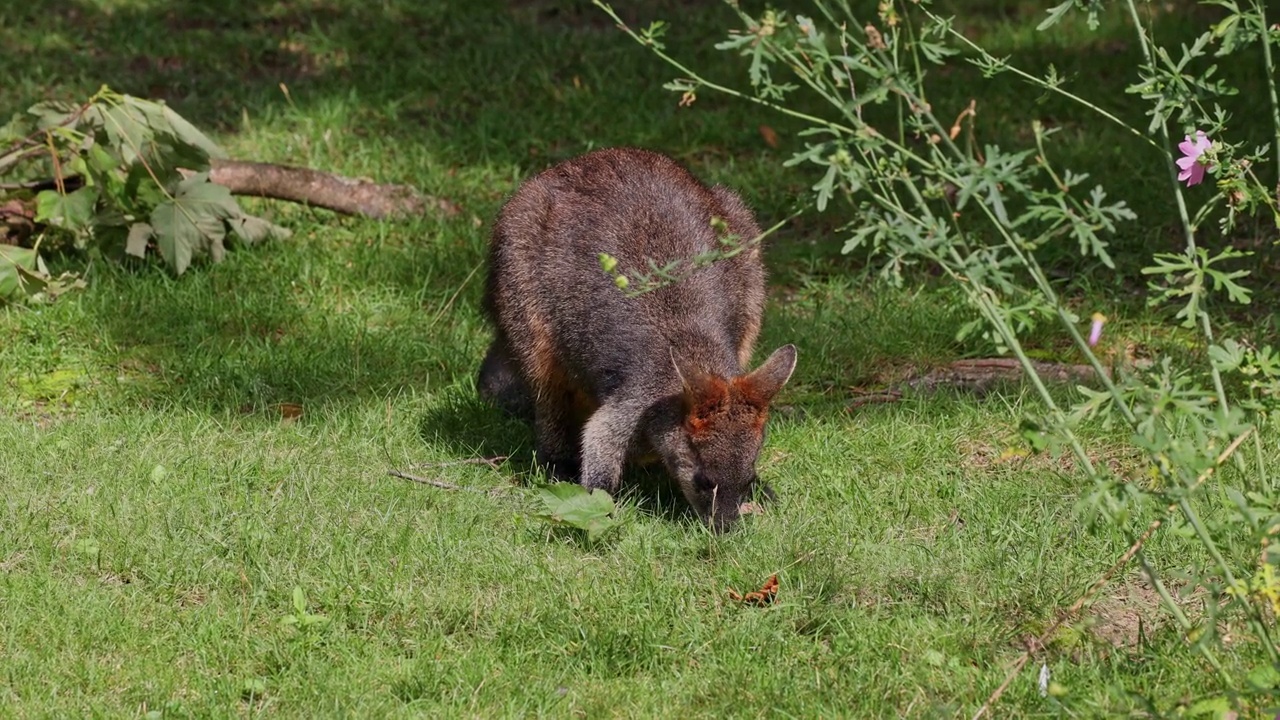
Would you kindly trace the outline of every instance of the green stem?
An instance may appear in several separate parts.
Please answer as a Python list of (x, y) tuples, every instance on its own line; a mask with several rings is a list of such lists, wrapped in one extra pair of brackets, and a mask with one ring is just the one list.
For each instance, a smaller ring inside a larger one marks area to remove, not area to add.
[[(1171, 144), (1172, 140), (1166, 123), (1160, 123), (1160, 134), (1164, 141), (1162, 149), (1157, 143), (1156, 147), (1161, 150), (1165, 158), (1169, 176), (1174, 188), (1176, 200), (1186, 239), (1188, 256), (1194, 259), (1196, 246), (1195, 237), (1188, 210), (1180, 185), (1176, 178), (1178, 171), (1173, 155)], [(1148, 66), (1155, 67), (1149, 39), (1144, 30), (1134, 0), (1126, 0), (1126, 5), (1129, 11), (1144, 59)]]
[[(1174, 617), (1185, 635), (1189, 633), (1194, 627), (1169, 592), (1167, 588), (1147, 559), (1144, 551), (1139, 550), (1137, 556), (1144, 573), (1166, 607)], [(1205, 658), (1216, 671), (1226, 687), (1235, 687), (1234, 682), (1214, 653), (1202, 643), (1195, 642), (1191, 643)]]
[[(984, 60), (1001, 64), (1004, 69), (1041, 88), (1061, 95), (1088, 108), (1151, 145), (1159, 149), (1159, 144), (1143, 132), (1127, 123), (1118, 117), (1093, 103), (1058, 86), (1047, 82), (1044, 79), (1021, 70), (1014, 66), (1005, 64), (990, 54), (983, 48), (961, 33), (948, 26), (948, 32), (954, 37), (982, 56)], [(921, 8), (923, 12), (936, 22), (941, 22), (940, 18), (925, 8)]]
[(1095, 372), (1113, 399), (1117, 408), (1128, 423), (1136, 428), (1138, 421), (1135, 415), (1125, 402), (1122, 394), (1112, 379), (1105, 371), (1100, 362), (1088, 346), (1075, 324), (1070, 319), (1047, 277), (1032, 254), (1023, 252), (1014, 238), (1008, 232), (984, 203), (977, 204), (988, 217), (988, 219), (1002, 236), (1006, 245), (1027, 269), (1039, 289), (1054, 308), (1059, 320), (1088, 359)]
[(1280, 99), (1277, 95), (1277, 89), (1275, 79), (1277, 75), (1272, 55), (1270, 33), (1265, 12), (1266, 3), (1261, 0), (1253, 0), (1253, 5), (1258, 17), (1260, 27), (1262, 48), (1266, 77), (1273, 80), (1267, 84), (1269, 93), (1275, 136), (1272, 160), (1277, 169), (1277, 187), (1280, 187)]
[[(968, 282), (964, 284), (971, 299), (976, 303), (983, 314), (1000, 335), (1005, 344), (1015, 356), (1040, 397), (1051, 413), (1060, 433), (1065, 436), (1074, 456), (1084, 469), (1089, 477), (1097, 477), (1096, 469), (1075, 433), (1069, 428), (1065, 415), (1058, 406), (1037, 372), (1013, 332), (985, 292), (986, 288), (973, 276), (966, 273)], [(965, 263), (952, 246), (949, 250), (956, 267), (965, 268)]]
[[(1167, 123), (1160, 123), (1160, 132), (1164, 141), (1167, 172), (1173, 187), (1176, 201), (1186, 240), (1186, 251), (1188, 259), (1199, 266), (1199, 258), (1195, 236), (1195, 230), (1190, 218), (1185, 198), (1177, 178), (1178, 171), (1172, 150), (1172, 142)], [(1126, 4), (1137, 35), (1144, 58), (1148, 65), (1154, 66), (1153, 56), (1148, 36), (1144, 30), (1134, 0), (1126, 0)], [(1219, 371), (1211, 362), (1210, 369), (1222, 413), (1225, 417), (1230, 408)], [(1202, 313), (1201, 318), (1206, 340), (1210, 345), (1214, 341), (1208, 316)]]
[(1077, 346), (1083, 353), (1105, 388), (1112, 397), (1116, 407), (1127, 422), (1135, 428), (1139, 421), (1130, 407), (1125, 403), (1123, 395), (1079, 331), (1075, 323), (1071, 321), (1039, 264), (1033, 256), (1028, 255), (1029, 262), (1027, 266), (1031, 275), (1041, 292), (1045, 294), (1054, 308), (1059, 320)]
[[(1218, 549), (1216, 543), (1204, 527), (1194, 509), (1187, 498), (1183, 497), (1177, 502), (1180, 509), (1223, 576), (1229, 587), (1236, 588), (1238, 584), (1229, 565)], [(1245, 600), (1246, 614), (1254, 631), (1262, 641), (1261, 644), (1268, 654), (1270, 661), (1274, 664), (1280, 661), (1274, 643), (1270, 642), (1264, 625), (1254, 604)]]
[[(1097, 471), (1079, 439), (1069, 426), (1065, 415), (1058, 406), (1023, 349), (1015, 334), (986, 294), (988, 290), (980, 280), (968, 272), (966, 264), (953, 243), (946, 248), (954, 267), (964, 271), (966, 282), (960, 283), (983, 314), (1000, 335), (1005, 344), (1015, 356), (1053, 417), (1058, 431), (1065, 436), (1074, 456), (1091, 478), (1097, 477)], [(905, 185), (923, 214), (928, 215), (929, 211), (927, 203), (914, 183), (908, 181)], [(978, 203), (993, 225), (1011, 241), (1003, 227), (984, 203)], [(943, 262), (938, 262), (950, 276), (956, 277), (956, 273)]]
[(1268, 471), (1267, 461), (1264, 456), (1263, 447), (1260, 437), (1260, 433), (1255, 433), (1253, 440), (1254, 442), (1256, 461), (1258, 469), (1257, 473), (1262, 482), (1261, 488), (1267, 495), (1275, 491)]
[[(1224, 385), (1220, 373), (1215, 369), (1212, 373), (1212, 377), (1215, 388), (1220, 404), (1221, 412), (1225, 418), (1229, 408)], [(1210, 319), (1208, 313), (1202, 310), (1198, 313), (1201, 323), (1201, 328), (1208, 344), (1212, 345), (1214, 341), (1214, 335)]]
[(593, 4), (601, 9), (612, 18), (623, 31), (640, 44), (647, 47), (662, 59), (700, 84), (713, 90), (767, 107), (786, 115), (841, 133), (851, 135), (855, 132), (852, 128), (788, 108), (761, 98), (743, 93), (728, 87), (707, 80), (679, 62), (652, 43), (644, 39), (623, 22), (610, 6), (601, 0), (592, 0)]

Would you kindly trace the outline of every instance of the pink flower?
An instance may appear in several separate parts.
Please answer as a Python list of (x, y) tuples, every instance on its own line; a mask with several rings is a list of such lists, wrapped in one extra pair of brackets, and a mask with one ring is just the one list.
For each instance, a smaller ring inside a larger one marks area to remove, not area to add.
[(1203, 154), (1211, 148), (1211, 142), (1203, 131), (1196, 130), (1196, 140), (1192, 140), (1191, 136), (1185, 136), (1185, 141), (1179, 144), (1178, 149), (1183, 153), (1183, 157), (1177, 159), (1176, 164), (1181, 169), (1176, 179), (1186, 182), (1188, 187), (1193, 186), (1201, 182), (1204, 178), (1206, 167), (1202, 160)]
[(1094, 313), (1092, 317), (1092, 322), (1090, 334), (1088, 340), (1088, 345), (1092, 347), (1097, 345), (1101, 337), (1103, 326), (1106, 321), (1106, 317), (1101, 313)]

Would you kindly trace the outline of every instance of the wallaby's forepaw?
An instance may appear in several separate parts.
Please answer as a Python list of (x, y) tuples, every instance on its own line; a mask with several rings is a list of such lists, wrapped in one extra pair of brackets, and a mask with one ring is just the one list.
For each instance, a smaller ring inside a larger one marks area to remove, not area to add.
[(567, 459), (548, 458), (540, 454), (537, 459), (547, 474), (554, 482), (566, 482), (577, 483), (579, 478), (579, 468), (577, 462)]
[(590, 473), (583, 476), (582, 481), (582, 485), (589, 490), (600, 489), (606, 491), (612, 496), (616, 496), (620, 488), (620, 478), (614, 477), (610, 477), (602, 473)]

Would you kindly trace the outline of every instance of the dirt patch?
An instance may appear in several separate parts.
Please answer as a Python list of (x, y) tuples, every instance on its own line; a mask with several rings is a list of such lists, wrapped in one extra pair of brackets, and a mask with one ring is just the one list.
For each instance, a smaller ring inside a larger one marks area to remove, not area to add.
[(1111, 588), (1111, 592), (1094, 602), (1085, 616), (1086, 623), (1095, 637), (1117, 649), (1130, 650), (1137, 647), (1143, 635), (1149, 635), (1164, 624), (1166, 617), (1160, 606), (1161, 600), (1154, 588), (1143, 578), (1134, 578), (1121, 585)]
[(31, 423), (38, 429), (42, 431), (50, 429), (57, 421), (73, 418), (75, 414), (69, 403), (50, 401), (37, 400), (22, 403), (14, 415), (17, 420)]
[(17, 570), (21, 565), (26, 556), (24, 552), (19, 551), (12, 554), (6, 558), (0, 561), (0, 572), (8, 573)]
[[(961, 463), (966, 469), (987, 472), (1002, 468), (1053, 471), (1069, 474), (1076, 472), (1077, 466), (1074, 456), (1066, 449), (1056, 458), (1049, 452), (1033, 453), (1024, 440), (1015, 436), (1011, 431), (1003, 440), (965, 439), (957, 442), (957, 450), (961, 456)], [(1115, 476), (1132, 480), (1139, 477), (1142, 470), (1148, 466), (1145, 455), (1137, 448), (1126, 444), (1088, 448), (1090, 459), (1096, 468), (1105, 468)]]
[(178, 593), (175, 599), (177, 604), (180, 608), (187, 609), (204, 606), (208, 601), (208, 595), (205, 589), (196, 587), (194, 588), (189, 588)]
[(999, 468), (1049, 470), (1070, 474), (1076, 470), (1075, 460), (1070, 454), (1065, 452), (1055, 458), (1048, 452), (1033, 453), (1024, 442), (1010, 438), (1005, 442), (995, 443), (983, 440), (965, 439), (957, 442), (957, 449), (961, 456), (961, 463), (966, 469), (987, 472), (993, 471)]

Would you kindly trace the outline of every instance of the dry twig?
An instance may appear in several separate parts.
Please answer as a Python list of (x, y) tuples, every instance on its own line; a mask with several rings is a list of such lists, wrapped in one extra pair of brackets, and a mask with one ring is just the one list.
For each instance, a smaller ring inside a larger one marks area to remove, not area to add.
[(496, 470), (500, 468), (501, 463), (510, 457), (506, 455), (497, 455), (499, 456), (470, 458), (439, 462), (413, 464), (411, 467), (417, 468), (435, 468), (471, 464), (484, 464)]
[(392, 476), (418, 483), (432, 486), (448, 490), (468, 490), (480, 492), (480, 489), (461, 486), (443, 481), (426, 478), (396, 470), (389, 470), (388, 474)]

